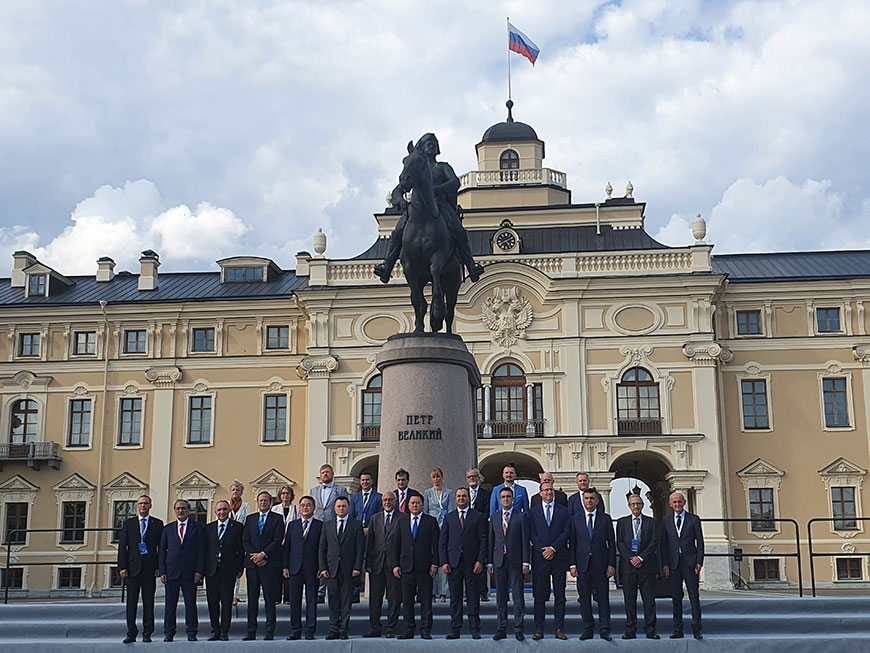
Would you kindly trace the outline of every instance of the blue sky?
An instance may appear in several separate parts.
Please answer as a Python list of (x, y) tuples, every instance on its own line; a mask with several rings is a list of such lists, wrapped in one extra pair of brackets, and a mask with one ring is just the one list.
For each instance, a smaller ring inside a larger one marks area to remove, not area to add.
[(630, 178), (638, 200), (647, 202), (647, 230), (671, 245), (688, 244), (690, 219), (699, 211), (709, 220), (708, 240), (721, 252), (870, 247), (870, 193), (866, 173), (870, 144), (864, 126), (870, 103), (870, 6), (865, 2), (714, 2), (659, 0), (614, 3), (572, 2), (407, 3), (398, 1), (149, 3), (142, 0), (60, 3), (33, 1), (0, 6), (0, 275), (10, 272), (13, 250), (26, 248), (63, 273), (94, 273), (98, 256), (113, 256), (121, 268), (136, 269), (139, 250), (153, 247), (168, 270), (216, 269), (215, 259), (234, 254), (260, 254), (292, 268), (296, 251), (309, 248), (319, 226), (329, 235), (328, 257), (354, 256), (376, 237), (373, 213), (381, 210), (398, 173), (405, 142), (431, 130), (440, 137), (443, 156), (459, 173), (475, 168), (474, 147), (487, 127), (505, 118), (506, 15), (542, 48), (535, 68), (516, 54), (512, 61), (515, 117), (532, 125), (547, 145), (546, 166), (566, 172), (575, 202), (599, 201), (609, 180), (619, 195)]

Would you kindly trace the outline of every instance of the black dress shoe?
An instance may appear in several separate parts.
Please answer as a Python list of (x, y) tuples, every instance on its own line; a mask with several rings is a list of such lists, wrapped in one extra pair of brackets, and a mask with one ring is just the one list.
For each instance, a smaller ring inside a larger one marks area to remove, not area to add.
[(150, 635), (144, 635), (142, 640), (144, 644), (145, 643), (151, 643), (152, 641), (152, 639)]
[(256, 639), (256, 638), (255, 634), (249, 633), (242, 638), (243, 641), (252, 641)]
[(285, 638), (289, 641), (296, 641), (301, 639), (301, 634), (292, 634)]
[(493, 636), (492, 639), (496, 641), (506, 639), (506, 633), (501, 631), (497, 631)]
[(335, 632), (330, 632), (325, 638), (325, 639), (330, 641), (334, 640), (338, 640), (340, 637), (339, 633)]
[(647, 639), (657, 640), (661, 639), (659, 635), (655, 633), (649, 633), (645, 635)]
[(220, 634), (216, 633), (214, 633), (209, 637), (208, 636), (207, 641), (219, 641), (220, 639)]
[(488, 602), (490, 601), (490, 597), (488, 593), (486, 594), (481, 596), (480, 601), (484, 602)]
[(220, 641), (229, 641), (228, 633), (222, 633), (220, 636)]
[(188, 641), (197, 641), (197, 635), (195, 634), (191, 634), (187, 636)]
[(339, 637), (340, 637), (341, 640), (348, 640), (348, 636), (349, 637), (347, 633), (341, 633)]
[(315, 640), (315, 635), (312, 633), (308, 633), (306, 634), (305, 635), (305, 639), (309, 641)]
[(431, 640), (432, 638), (431, 634), (428, 632), (424, 632), (426, 633), (421, 633), (421, 639), (426, 640)]
[(126, 644), (133, 643), (136, 641), (136, 636), (127, 636), (123, 641), (122, 643)]
[(636, 633), (627, 632), (622, 635), (621, 639), (625, 640), (629, 640), (636, 639)]
[(364, 638), (376, 638), (381, 637), (381, 632), (379, 631), (371, 630), (363, 635)]
[(612, 641), (612, 636), (608, 633), (600, 633), (600, 637), (601, 639), (609, 642)]
[(172, 635), (167, 635), (165, 636), (164, 637), (164, 642), (170, 642), (174, 641), (174, 636)]
[(579, 638), (581, 640), (589, 640), (593, 638), (593, 633), (584, 632)]
[(703, 636), (701, 632), (699, 631), (694, 631), (693, 634), (694, 639), (699, 640), (703, 639)]
[(451, 632), (450, 634), (446, 635), (445, 639), (450, 640), (455, 640), (460, 638), (460, 633), (456, 632)]
[(669, 637), (669, 639), (682, 639), (684, 636), (683, 632), (675, 631)]
[(544, 638), (544, 633), (540, 631), (536, 631), (538, 632), (535, 632), (532, 638), (534, 641), (538, 641)]
[(395, 633), (391, 631), (388, 631), (384, 633), (384, 637), (390, 639), (391, 639), (395, 637)]
[(555, 638), (559, 640), (565, 640), (569, 639), (567, 637), (562, 630), (557, 630), (555, 633)]
[(273, 641), (274, 639), (274, 634), (268, 634), (264, 637), (264, 641)]
[(519, 632), (515, 633), (515, 639), (518, 641), (524, 641), (525, 638), (523, 633), (522, 632)]
[(413, 632), (409, 633), (406, 632), (397, 636), (396, 639), (401, 640), (407, 640), (412, 639), (414, 638), (414, 634)]
[(472, 633), (472, 639), (477, 640), (481, 639), (481, 637), (480, 633), (476, 632), (474, 633)]

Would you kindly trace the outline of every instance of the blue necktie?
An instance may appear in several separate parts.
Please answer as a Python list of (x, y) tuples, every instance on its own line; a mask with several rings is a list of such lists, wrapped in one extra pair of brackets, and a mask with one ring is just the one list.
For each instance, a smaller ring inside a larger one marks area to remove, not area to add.
[(588, 516), (588, 526), (587, 524), (590, 541), (592, 539), (593, 535), (593, 513), (589, 513)]
[(219, 540), (223, 538), (222, 537), (224, 533), (225, 525), (226, 527), (225, 523), (221, 523), (220, 526), (219, 532), (218, 534)]
[(147, 519), (142, 519), (140, 520), (141, 530), (141, 540), (144, 541), (144, 539), (147, 529)]
[(259, 534), (262, 535), (266, 518), (265, 514), (261, 513), (259, 521)]
[(547, 504), (546, 509), (546, 521), (548, 526), (552, 525), (551, 524), (551, 504)]
[(416, 539), (417, 531), (417, 522), (418, 518), (419, 517), (415, 516), (413, 521), (412, 528), (412, 536), (415, 540)]

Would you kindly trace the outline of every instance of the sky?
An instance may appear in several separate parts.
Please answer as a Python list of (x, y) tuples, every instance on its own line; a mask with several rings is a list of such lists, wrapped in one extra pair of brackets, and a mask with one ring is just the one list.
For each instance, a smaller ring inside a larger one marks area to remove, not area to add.
[(297, 250), (312, 250), (312, 237), (321, 227), (328, 236), (328, 258), (352, 257), (376, 239), (375, 213), (384, 210), (386, 193), (395, 185), (406, 142), (432, 130), (440, 139), (442, 156), (459, 174), (477, 168), (474, 147), (489, 126), (506, 118), (507, 86), (507, 16), (542, 50), (534, 67), (517, 54), (511, 55), (514, 118), (532, 125), (546, 145), (544, 166), (565, 172), (576, 203), (602, 201), (608, 181), (619, 197), (630, 179), (636, 200), (646, 202), (646, 230), (669, 246), (691, 244), (690, 224), (697, 212), (705, 217), (714, 253), (870, 248), (870, 140), (865, 127), (870, 109), (870, 4), (864, 0), (821, 2), (658, 0), (607, 2), (549, 0), (408, 2), (400, 0), (277, 2), (90, 0), (83, 2), (27, 1), (0, 4), (0, 276), (11, 272), (13, 251), (24, 248), (63, 274), (95, 274), (97, 257), (112, 256), (120, 269), (138, 270), (139, 251), (151, 248), (160, 253), (163, 271), (211, 270), (222, 256), (260, 255), (292, 270)]

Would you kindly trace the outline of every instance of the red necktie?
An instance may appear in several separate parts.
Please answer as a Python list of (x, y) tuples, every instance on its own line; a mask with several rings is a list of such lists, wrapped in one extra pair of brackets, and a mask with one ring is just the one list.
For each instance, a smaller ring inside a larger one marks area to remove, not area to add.
[(464, 510), (460, 512), (460, 517), (459, 522), (460, 520), (460, 525), (461, 529), (464, 529), (465, 520), (464, 517)]
[(183, 544), (184, 530), (184, 522), (180, 523), (179, 536), (179, 544)]
[(504, 515), (503, 526), (503, 532), (506, 537), (506, 535), (509, 523), (510, 513), (505, 511)]
[(401, 496), (400, 510), (402, 513), (406, 512), (405, 490), (404, 492), (403, 490)]

